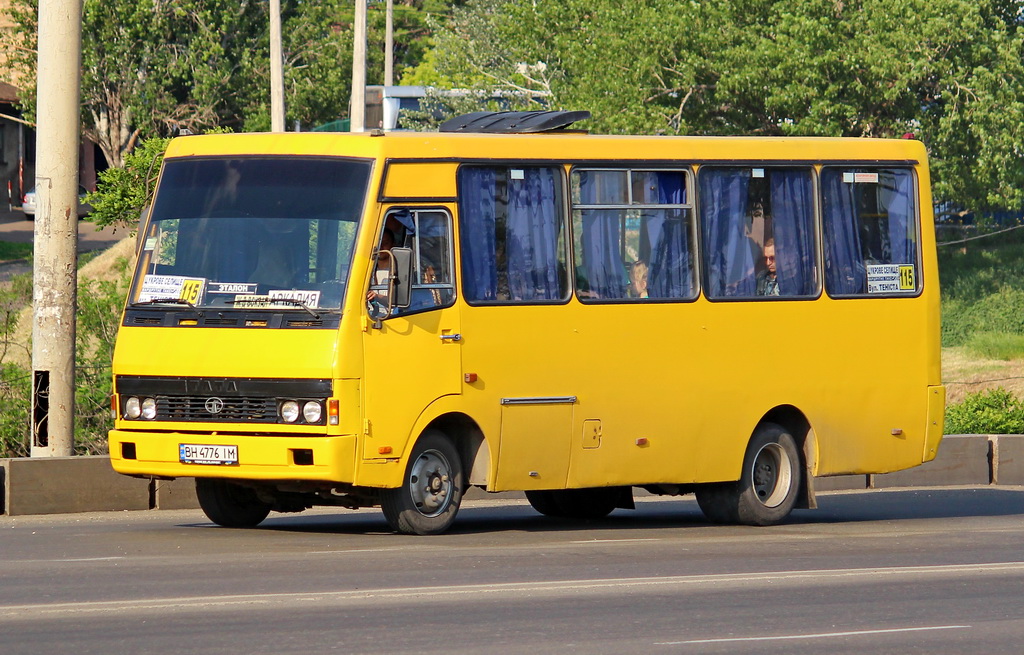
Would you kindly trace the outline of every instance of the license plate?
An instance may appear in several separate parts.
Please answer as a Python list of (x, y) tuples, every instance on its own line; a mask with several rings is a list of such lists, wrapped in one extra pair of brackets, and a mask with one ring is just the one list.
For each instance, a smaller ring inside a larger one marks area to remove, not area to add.
[(238, 446), (232, 445), (179, 444), (179, 452), (180, 462), (188, 464), (221, 465), (238, 465)]

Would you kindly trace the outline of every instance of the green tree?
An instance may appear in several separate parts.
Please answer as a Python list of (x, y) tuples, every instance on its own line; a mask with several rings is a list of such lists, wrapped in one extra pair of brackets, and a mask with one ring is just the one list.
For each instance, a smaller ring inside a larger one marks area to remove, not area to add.
[(1024, 109), (1024, 39), (1017, 0), (640, 0), (628, 3), (610, 0), (470, 0), (434, 35), (434, 48), (405, 79), (437, 80), (459, 86), (505, 89), (524, 88), (545, 93), (548, 107), (592, 110), (591, 130), (612, 133), (815, 135), (893, 138), (910, 132), (927, 143), (932, 161), (936, 197), (966, 202), (977, 209), (1019, 207), (1024, 203), (1024, 136), (1018, 124)]

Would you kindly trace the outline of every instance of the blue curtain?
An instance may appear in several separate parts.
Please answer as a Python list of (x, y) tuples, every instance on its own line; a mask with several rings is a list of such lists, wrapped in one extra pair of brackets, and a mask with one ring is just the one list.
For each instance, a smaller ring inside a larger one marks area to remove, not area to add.
[(468, 301), (482, 301), (495, 300), (497, 295), (496, 252), (496, 218), (497, 172), (492, 169), (477, 167), (464, 167), (459, 170), (460, 208), (460, 239), (462, 255), (462, 282), (464, 295)]
[[(594, 298), (607, 299), (617, 299), (626, 297), (627, 283), (624, 264), (622, 260), (622, 210), (581, 210), (582, 232), (581, 236), (583, 273), (586, 279), (587, 289)], [(598, 176), (582, 170), (579, 174), (579, 204), (600, 204), (601, 197), (625, 198), (625, 176), (600, 175), (601, 185), (596, 184)]]
[[(641, 247), (641, 259), (649, 255), (649, 273), (647, 289), (649, 298), (664, 299), (689, 298), (692, 294), (692, 271), (685, 210), (676, 208), (661, 210), (647, 210)], [(679, 172), (636, 172), (635, 176), (642, 176), (645, 197), (640, 200), (644, 203), (671, 204), (681, 204), (685, 202), (685, 176)]]
[(866, 293), (866, 275), (859, 232), (859, 222), (856, 207), (855, 184), (843, 181), (843, 171), (839, 169), (825, 169), (822, 174), (823, 196), (823, 216), (826, 251), (825, 270), (827, 291), (833, 295), (845, 295)]
[(886, 189), (882, 193), (888, 195), (884, 202), (888, 215), (888, 224), (891, 259), (889, 263), (898, 264), (907, 264), (916, 262), (917, 257), (916, 248), (916, 234), (910, 231), (910, 226), (916, 224), (912, 222), (915, 215), (914, 199), (913, 177), (910, 171), (892, 171), (892, 189)]
[(509, 192), (508, 215), (506, 223), (506, 253), (508, 265), (509, 292), (512, 300), (559, 300), (563, 294), (559, 273), (559, 236), (562, 225), (557, 191), (559, 176), (553, 168), (523, 169), (524, 179), (509, 179)]
[(814, 198), (812, 177), (809, 170), (772, 170), (769, 178), (778, 282), (780, 295), (811, 295), (815, 292), (814, 269)]
[(701, 171), (700, 179), (701, 203), (701, 219), (708, 278), (706, 292), (709, 297), (753, 296), (756, 290), (755, 267), (749, 239), (744, 231), (747, 215), (749, 180), (749, 169), (735, 170), (722, 170), (706, 169)]

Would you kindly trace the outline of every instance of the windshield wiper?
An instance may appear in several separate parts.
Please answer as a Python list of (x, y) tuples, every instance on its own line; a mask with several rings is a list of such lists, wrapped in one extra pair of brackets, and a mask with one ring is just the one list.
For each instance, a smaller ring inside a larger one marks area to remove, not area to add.
[(163, 304), (184, 305), (199, 313), (195, 305), (189, 301), (179, 298), (170, 297), (166, 298), (159, 298), (130, 303), (133, 307), (150, 305)]
[[(258, 309), (268, 309), (275, 304), (290, 304), (302, 309), (315, 319), (320, 320), (320, 315), (314, 312), (311, 308), (301, 301), (293, 298), (287, 298), (275, 297), (263, 302), (267, 303), (268, 307), (261, 307)], [(247, 303), (253, 301), (247, 300), (238, 301), (234, 300), (226, 300), (225, 304), (233, 305), (237, 302)]]

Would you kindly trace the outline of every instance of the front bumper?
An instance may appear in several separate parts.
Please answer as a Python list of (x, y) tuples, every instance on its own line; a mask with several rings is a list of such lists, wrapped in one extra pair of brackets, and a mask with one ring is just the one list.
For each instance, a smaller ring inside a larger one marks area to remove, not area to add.
[[(128, 475), (167, 477), (208, 477), (256, 480), (294, 480), (354, 483), (357, 447), (356, 435), (330, 436), (212, 434), (123, 430), (112, 430), (109, 434), (110, 461), (115, 471)], [(238, 447), (238, 465), (185, 464), (179, 461), (179, 444), (229, 445)]]

